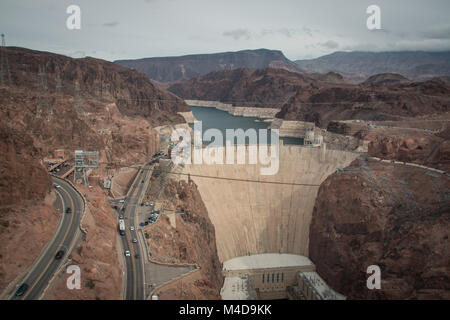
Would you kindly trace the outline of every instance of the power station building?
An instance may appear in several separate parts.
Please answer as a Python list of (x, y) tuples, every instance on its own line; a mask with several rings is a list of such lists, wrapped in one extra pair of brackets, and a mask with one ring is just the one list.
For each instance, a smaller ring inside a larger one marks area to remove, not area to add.
[(345, 297), (329, 288), (325, 282), (315, 271), (315, 265), (306, 257), (301, 255), (287, 254), (269, 253), (237, 257), (224, 262), (223, 267), (223, 274), (225, 277), (224, 285), (221, 291), (223, 300), (234, 299), (250, 300), (257, 299), (303, 299), (311, 300), (334, 299), (345, 299)]

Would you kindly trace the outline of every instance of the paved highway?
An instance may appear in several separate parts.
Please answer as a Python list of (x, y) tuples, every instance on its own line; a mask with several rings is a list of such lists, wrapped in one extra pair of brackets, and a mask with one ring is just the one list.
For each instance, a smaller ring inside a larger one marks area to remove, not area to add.
[[(66, 262), (70, 252), (73, 248), (75, 241), (81, 233), (79, 226), (81, 217), (84, 210), (84, 203), (81, 197), (70, 184), (63, 180), (52, 176), (54, 182), (61, 186), (60, 188), (55, 188), (55, 190), (61, 198), (63, 207), (61, 220), (57, 230), (53, 238), (49, 243), (44, 251), (38, 259), (20, 284), (25, 283), (29, 286), (25, 293), (20, 297), (15, 296), (16, 287), (9, 299), (18, 300), (28, 300), (39, 299), (55, 273), (62, 264)], [(55, 259), (55, 255), (60, 250), (64, 250), (64, 256), (60, 259)], [(71, 213), (65, 213), (67, 207), (71, 207)]]
[[(138, 239), (138, 236), (135, 223), (136, 211), (146, 191), (145, 185), (147, 185), (145, 181), (151, 177), (152, 172), (151, 165), (147, 164), (139, 171), (138, 176), (135, 180), (131, 190), (125, 202), (125, 209), (124, 216), (126, 224), (126, 235), (122, 237), (122, 245), (125, 251), (129, 250), (132, 256), (128, 257), (124, 257), (126, 261), (126, 285), (125, 300), (145, 300), (145, 286), (144, 282), (145, 278), (144, 273), (143, 262), (144, 256), (138, 243), (132, 243), (132, 239)], [(135, 228), (132, 232), (130, 228), (132, 226)], [(138, 259), (134, 256), (138, 254)]]

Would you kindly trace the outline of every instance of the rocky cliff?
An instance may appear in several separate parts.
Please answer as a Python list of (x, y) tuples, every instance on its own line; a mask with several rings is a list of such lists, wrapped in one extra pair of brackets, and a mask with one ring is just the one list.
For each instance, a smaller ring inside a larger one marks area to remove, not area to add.
[[(369, 161), (360, 158), (348, 167), (329, 176), (320, 187), (314, 209), (310, 232), (309, 254), (319, 273), (332, 288), (352, 299), (450, 299), (450, 249), (448, 245), (450, 233), (450, 179), (446, 176), (422, 169)], [(365, 282), (369, 276), (366, 272), (369, 265), (378, 265), (381, 270), (381, 290), (368, 290)]]
[(363, 85), (337, 84), (313, 84), (298, 91), (290, 100), (285, 103), (277, 117), (289, 120), (297, 120), (313, 122), (322, 127), (326, 127), (331, 120), (348, 120), (352, 119), (371, 120), (401, 120), (405, 118), (412, 118), (447, 113), (450, 107), (450, 102), (448, 98), (450, 94), (450, 86), (444, 84), (437, 81), (413, 82), (406, 82), (390, 81), (388, 86), (386, 80), (393, 77), (383, 77), (384, 81), (380, 82), (369, 82)]
[(450, 87), (445, 81), (434, 79), (421, 82), (413, 82), (399, 75), (391, 74), (383, 74), (372, 77), (364, 83), (360, 85), (349, 84), (339, 79), (339, 75), (333, 73), (325, 75), (295, 73), (284, 70), (270, 69), (254, 70), (242, 68), (234, 70), (216, 71), (190, 80), (186, 82), (172, 85), (169, 90), (185, 99), (218, 101), (242, 106), (276, 108), (281, 110), (275, 117), (287, 120), (295, 120), (313, 122), (318, 126), (326, 128), (330, 121), (355, 119), (368, 120), (400, 120), (404, 118), (412, 118), (428, 115), (442, 114), (450, 110)]
[[(52, 205), (56, 198), (54, 193), (50, 192), (52, 183), (42, 160), (56, 157), (56, 150), (62, 150), (65, 157), (72, 158), (75, 149), (100, 151), (100, 166), (90, 175), (90, 181), (95, 187), (101, 184), (105, 176), (115, 176), (117, 167), (133, 165), (149, 158), (158, 148), (159, 138), (153, 126), (185, 122), (176, 112), (189, 110), (187, 105), (173, 94), (155, 87), (146, 76), (113, 63), (91, 58), (75, 59), (51, 53), (9, 47), (7, 51), (11, 71), (12, 83), (0, 88), (0, 128), (2, 157), (0, 161), (0, 213), (2, 245), (0, 255), (0, 290), (28, 268), (54, 233), (59, 218)], [(103, 189), (86, 189), (87, 206), (96, 213), (85, 221), (88, 231), (84, 242), (76, 250), (75, 260), (84, 267), (93, 283), (98, 282), (95, 290), (78, 293), (71, 291), (50, 292), (51, 297), (62, 298), (110, 299), (120, 297), (121, 274), (115, 247), (117, 235), (115, 215), (106, 201), (108, 196)]]
[[(123, 115), (130, 116), (141, 116), (146, 118), (154, 124), (159, 125), (170, 123), (182, 123), (183, 119), (175, 113), (179, 111), (189, 111), (187, 105), (174, 95), (153, 85), (145, 75), (113, 63), (98, 59), (90, 58), (74, 59), (52, 53), (36, 51), (22, 48), (10, 47), (7, 51), (12, 74), (12, 81), (15, 85), (28, 88), (39, 89), (39, 81), (43, 79), (46, 83), (47, 90), (38, 90), (42, 92), (55, 95), (59, 92), (63, 96), (76, 96), (76, 81), (79, 86), (79, 97), (84, 98), (90, 98), (115, 103)], [(38, 71), (41, 66), (43, 72)]]
[(217, 71), (192, 79), (186, 82), (172, 85), (168, 90), (185, 99), (218, 101), (235, 105), (240, 105), (254, 107), (279, 108), (304, 85), (314, 80), (304, 75), (280, 69), (257, 69), (240, 68), (235, 70)]
[(151, 79), (163, 83), (184, 81), (217, 70), (230, 70), (243, 67), (252, 68), (266, 68), (271, 67), (285, 69), (293, 71), (299, 71), (300, 69), (296, 64), (286, 58), (281, 51), (262, 49), (256, 50), (246, 50), (235, 52), (229, 52), (210, 54), (204, 54), (190, 55), (175, 57), (166, 57), (148, 58), (133, 60), (119, 60), (114, 62), (119, 64), (139, 71), (147, 75)]
[(168, 213), (173, 212), (172, 217), (165, 216), (158, 218), (157, 222), (145, 229), (149, 236), (148, 242), (150, 255), (153, 260), (165, 263), (185, 263), (196, 264), (199, 268), (198, 275), (177, 281), (169, 286), (162, 287), (159, 292), (160, 296), (165, 299), (220, 299), (220, 290), (224, 281), (221, 273), (222, 267), (217, 252), (214, 226), (209, 218), (208, 213), (195, 184), (191, 183), (170, 181), (166, 187), (161, 199), (168, 204)]
[(58, 220), (58, 214), (51, 204), (55, 199), (55, 194), (51, 191), (52, 182), (45, 169), (38, 160), (40, 152), (33, 144), (33, 140), (26, 132), (11, 127), (7, 124), (0, 121), (0, 240), (1, 244), (0, 249), (0, 293), (19, 275), (24, 273), (38, 254), (50, 239), (56, 227)]

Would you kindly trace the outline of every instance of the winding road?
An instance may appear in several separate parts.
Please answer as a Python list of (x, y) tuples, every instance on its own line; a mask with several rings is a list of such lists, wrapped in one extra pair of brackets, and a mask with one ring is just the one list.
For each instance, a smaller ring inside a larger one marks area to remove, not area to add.
[[(33, 265), (27, 274), (11, 294), (9, 298), (12, 300), (35, 300), (40, 299), (45, 289), (56, 272), (67, 260), (76, 243), (77, 240), (81, 234), (80, 223), (84, 209), (84, 201), (78, 192), (67, 182), (59, 178), (52, 176), (53, 182), (59, 185), (55, 190), (60, 198), (62, 205), (60, 209), (61, 217), (59, 225), (55, 234), (43, 252)], [(25, 282), (29, 287), (22, 296), (15, 296), (16, 289)], [(55, 259), (55, 255), (60, 250), (64, 250), (64, 256), (60, 259)], [(71, 208), (71, 213), (66, 213), (66, 208)]]

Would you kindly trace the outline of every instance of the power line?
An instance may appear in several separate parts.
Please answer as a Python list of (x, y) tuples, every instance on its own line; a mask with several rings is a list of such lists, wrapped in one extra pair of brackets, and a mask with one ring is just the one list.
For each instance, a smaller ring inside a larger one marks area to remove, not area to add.
[[(320, 186), (319, 184), (315, 184), (297, 183), (292, 182), (270, 181), (256, 180), (252, 179), (232, 178), (215, 176), (187, 173), (167, 171), (163, 170), (159, 170), (160, 173), (170, 174), (175, 175), (179, 175), (195, 177), (212, 179), (221, 180), (234, 181), (254, 183), (274, 184), (279, 185), (301, 186), (305, 186), (316, 187)], [(154, 170), (149, 168), (147, 169), (140, 165), (138, 166), (122, 165), (118, 165), (112, 164), (116, 168), (131, 168), (145, 170), (147, 171)], [(101, 164), (111, 165), (111, 163), (99, 162)]]

